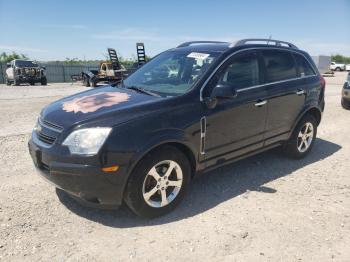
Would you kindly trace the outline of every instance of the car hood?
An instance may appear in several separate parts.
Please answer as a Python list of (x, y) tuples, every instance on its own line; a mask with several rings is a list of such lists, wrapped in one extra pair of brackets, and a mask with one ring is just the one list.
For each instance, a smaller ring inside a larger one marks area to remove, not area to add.
[(45, 121), (63, 128), (71, 127), (73, 125), (83, 124), (90, 121), (94, 122), (96, 121), (100, 122), (107, 119), (109, 125), (115, 125), (126, 121), (141, 114), (145, 114), (144, 109), (140, 109), (144, 106), (164, 99), (164, 98), (147, 95), (123, 88), (119, 88), (110, 86), (104, 86), (106, 87), (97, 88), (76, 94), (56, 101), (44, 108), (41, 114), (41, 118)]

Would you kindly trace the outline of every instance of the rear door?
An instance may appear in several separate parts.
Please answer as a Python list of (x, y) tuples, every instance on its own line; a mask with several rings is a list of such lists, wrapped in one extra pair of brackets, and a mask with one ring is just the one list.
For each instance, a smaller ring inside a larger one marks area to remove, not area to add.
[(264, 81), (268, 95), (266, 131), (266, 138), (265, 145), (267, 145), (285, 139), (292, 128), (297, 117), (302, 109), (305, 102), (305, 94), (306, 92), (301, 84), (302, 79), (299, 77), (295, 59), (291, 52), (285, 50), (269, 48), (261, 51), (264, 68)]

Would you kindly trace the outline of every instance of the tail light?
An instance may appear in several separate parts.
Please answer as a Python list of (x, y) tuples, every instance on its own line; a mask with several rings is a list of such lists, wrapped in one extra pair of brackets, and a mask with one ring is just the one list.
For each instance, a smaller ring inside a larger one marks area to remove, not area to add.
[(324, 90), (326, 86), (326, 82), (324, 77), (322, 75), (321, 77), (321, 85)]

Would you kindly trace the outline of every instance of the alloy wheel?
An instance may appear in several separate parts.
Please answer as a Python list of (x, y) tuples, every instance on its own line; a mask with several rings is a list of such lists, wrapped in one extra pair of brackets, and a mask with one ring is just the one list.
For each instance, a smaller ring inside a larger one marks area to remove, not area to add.
[(304, 124), (304, 125), (301, 129), (298, 135), (297, 142), (298, 151), (302, 153), (306, 152), (310, 147), (312, 143), (314, 135), (314, 128), (312, 123), (308, 122)]
[(183, 175), (182, 170), (179, 164), (172, 160), (165, 160), (158, 163), (151, 168), (148, 172), (144, 180), (143, 185), (142, 191), (143, 197), (146, 203), (150, 206), (156, 208), (160, 208), (166, 206), (172, 202), (176, 198), (180, 191), (183, 183)]

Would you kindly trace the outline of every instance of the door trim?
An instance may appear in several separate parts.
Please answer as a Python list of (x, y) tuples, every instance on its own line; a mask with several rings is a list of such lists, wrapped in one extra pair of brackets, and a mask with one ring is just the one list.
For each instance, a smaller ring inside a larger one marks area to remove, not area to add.
[(204, 115), (200, 120), (200, 153), (201, 155), (205, 155), (205, 145), (206, 131), (207, 127), (206, 126), (206, 118)]

